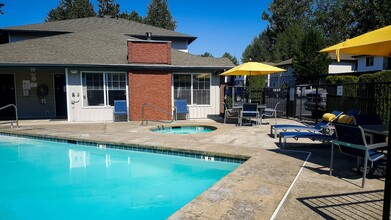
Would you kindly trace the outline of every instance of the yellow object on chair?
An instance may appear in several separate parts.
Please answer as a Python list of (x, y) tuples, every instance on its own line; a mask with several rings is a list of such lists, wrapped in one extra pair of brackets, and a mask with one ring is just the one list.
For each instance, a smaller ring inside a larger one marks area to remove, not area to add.
[(337, 116), (331, 113), (326, 113), (322, 116), (322, 120), (325, 121), (329, 122), (333, 121), (333, 119), (337, 118), (335, 117)]
[(343, 114), (344, 115), (341, 115), (338, 119), (338, 123), (343, 124), (351, 124), (353, 120), (353, 116), (351, 116)]

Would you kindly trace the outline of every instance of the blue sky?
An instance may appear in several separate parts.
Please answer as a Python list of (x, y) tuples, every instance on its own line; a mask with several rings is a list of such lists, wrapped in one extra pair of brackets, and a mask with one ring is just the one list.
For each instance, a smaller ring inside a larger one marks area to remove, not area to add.
[[(186, 0), (168, 0), (168, 4), (172, 15), (177, 22), (177, 27), (176, 31), (197, 37), (197, 40), (192, 43), (189, 47), (189, 52), (195, 54), (211, 53), (215, 57), (221, 57), (226, 51), (237, 57), (240, 63), (242, 54), (247, 45), (251, 43), (252, 39), (265, 29), (267, 23), (261, 19), (262, 12), (267, 9), (272, 0), (245, 0), (241, 1), (237, 0), (198, 0), (194, 1)], [(0, 27), (14, 26), (28, 24), (39, 23), (43, 22), (50, 9), (57, 7), (59, 4), (59, 0), (0, 0), (0, 2), (6, 3), (3, 9), (5, 14), (0, 16)], [(141, 16), (145, 16), (150, 0), (115, 0), (121, 7), (121, 11), (137, 11)], [(97, 9), (97, 0), (90, 0), (94, 5)]]

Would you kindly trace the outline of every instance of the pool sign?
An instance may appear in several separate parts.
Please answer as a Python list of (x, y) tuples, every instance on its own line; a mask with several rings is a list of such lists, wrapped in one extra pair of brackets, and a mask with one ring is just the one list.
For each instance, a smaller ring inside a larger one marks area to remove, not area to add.
[(337, 88), (337, 96), (342, 96), (343, 94), (343, 85), (338, 85)]

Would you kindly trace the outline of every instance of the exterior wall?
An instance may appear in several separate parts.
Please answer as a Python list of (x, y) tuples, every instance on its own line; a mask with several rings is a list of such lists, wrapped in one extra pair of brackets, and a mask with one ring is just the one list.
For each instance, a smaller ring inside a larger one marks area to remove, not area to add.
[(145, 72), (137, 71), (128, 73), (129, 93), (130, 121), (142, 121), (142, 112), (143, 104), (147, 103), (160, 109), (164, 111), (164, 112), (158, 110), (150, 106), (146, 106), (144, 110), (144, 119), (151, 120), (171, 120), (172, 108), (172, 102), (171, 98), (172, 96), (171, 89), (172, 81), (172, 77), (171, 73), (163, 72)]
[[(95, 106), (83, 107), (83, 95), (81, 77), (81, 71), (77, 71), (77, 73), (75, 74), (69, 72), (71, 71), (67, 71), (67, 95), (68, 117), (68, 121), (80, 122), (87, 121), (112, 121), (114, 118), (113, 114), (114, 110), (114, 106)], [(103, 72), (100, 69), (99, 72)]]
[(128, 41), (128, 63), (139, 63), (160, 64), (171, 64), (171, 42), (155, 41)]
[(267, 87), (276, 88), (280, 88), (283, 83), (286, 83), (288, 87), (292, 87), (295, 86), (295, 78), (293, 74), (294, 72), (293, 66), (291, 65), (287, 65), (283, 66), (278, 66), (278, 67), (286, 69), (287, 71), (279, 73), (271, 74), (269, 74), (269, 86)]
[(374, 65), (372, 66), (366, 66), (366, 56), (361, 56), (357, 58), (357, 64), (358, 64), (357, 68), (357, 72), (363, 72), (374, 71), (383, 70), (384, 62), (384, 57), (376, 56), (374, 58)]
[(328, 73), (330, 74), (347, 73), (355, 72), (356, 70), (356, 61), (345, 61), (337, 62), (335, 61), (329, 65), (328, 69)]
[(174, 50), (175, 49), (185, 52), (188, 52), (188, 44), (187, 40), (185, 41), (173, 41), (171, 42), (171, 46)]
[(32, 87), (28, 90), (28, 94), (24, 94), (23, 87), (23, 81), (28, 80), (31, 84), (31, 73), (30, 68), (14, 68), (12, 69), (0, 69), (0, 74), (14, 74), (15, 83), (16, 99), (16, 105), (18, 109), (18, 115), (20, 119), (32, 119), (53, 118), (56, 116), (55, 107), (54, 80), (53, 75), (56, 73), (60, 74), (64, 73), (64, 69), (42, 69), (36, 68), (34, 73), (38, 79), (36, 81), (37, 85), (44, 84), (48, 86), (48, 95), (45, 99), (43, 104), (37, 95), (37, 87)]
[(212, 74), (211, 83), (211, 84), (210, 105), (202, 106), (192, 105), (188, 106), (189, 108), (189, 115), (190, 119), (205, 119), (209, 116), (215, 115), (219, 115), (221, 110), (221, 97), (222, 95), (220, 87), (220, 78), (217, 74)]

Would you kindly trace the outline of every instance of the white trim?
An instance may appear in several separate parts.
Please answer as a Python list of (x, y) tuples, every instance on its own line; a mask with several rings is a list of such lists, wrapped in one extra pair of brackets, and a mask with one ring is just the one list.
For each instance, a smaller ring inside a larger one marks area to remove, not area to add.
[[(171, 84), (172, 90), (172, 106), (174, 106), (174, 102), (175, 98), (174, 93), (174, 75), (190, 75), (191, 77), (191, 88), (190, 86), (191, 91), (190, 96), (191, 94), (191, 103), (187, 105), (189, 106), (192, 107), (210, 107), (212, 106), (211, 102), (212, 104), (211, 96), (212, 98), (212, 77), (213, 77), (212, 73), (208, 72), (203, 72), (205, 73), (200, 72), (196, 72), (190, 73), (186, 72), (174, 72), (176, 73), (172, 73), (172, 86)], [(194, 104), (193, 95), (193, 75), (195, 74), (206, 74), (210, 75), (209, 80), (209, 104)]]
[(70, 97), (71, 99), (69, 92), (69, 80), (68, 73), (69, 75), (68, 68), (65, 68), (65, 72), (66, 86), (66, 94), (67, 110), (67, 116), (68, 122), (71, 122), (71, 104), (70, 104), (71, 102)]
[[(108, 78), (107, 80), (107, 75), (111, 73), (125, 74), (125, 83), (126, 99), (128, 103), (128, 95), (127, 91), (128, 91), (127, 75), (128, 73), (127, 72), (119, 71), (110, 71), (104, 70), (102, 71), (80, 71), (80, 85), (82, 89), (81, 88), (82, 108), (85, 109), (106, 109), (113, 108), (113, 106), (109, 105), (107, 102), (108, 93), (107, 84)], [(85, 106), (84, 104), (84, 100), (83, 77), (83, 73), (99, 73), (103, 75), (103, 97), (104, 99), (103, 106)]]

